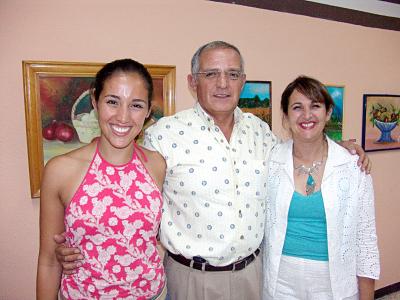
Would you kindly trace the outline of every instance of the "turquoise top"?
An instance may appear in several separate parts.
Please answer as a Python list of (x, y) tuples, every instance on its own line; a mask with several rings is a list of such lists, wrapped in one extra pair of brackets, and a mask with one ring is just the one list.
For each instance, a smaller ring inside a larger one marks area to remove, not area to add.
[(321, 190), (307, 196), (301, 194), (295, 191), (293, 194), (288, 214), (288, 220), (285, 240), (282, 252), (283, 255), (298, 257), (320, 261), (328, 261), (327, 229), (326, 228), (326, 218), (323, 200)]

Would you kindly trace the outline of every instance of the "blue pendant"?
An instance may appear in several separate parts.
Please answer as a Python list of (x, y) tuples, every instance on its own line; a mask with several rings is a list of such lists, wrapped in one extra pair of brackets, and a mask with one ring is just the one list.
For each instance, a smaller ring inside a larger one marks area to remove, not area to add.
[(313, 193), (315, 189), (315, 181), (313, 177), (312, 177), (310, 173), (307, 179), (306, 188), (306, 194), (309, 195)]

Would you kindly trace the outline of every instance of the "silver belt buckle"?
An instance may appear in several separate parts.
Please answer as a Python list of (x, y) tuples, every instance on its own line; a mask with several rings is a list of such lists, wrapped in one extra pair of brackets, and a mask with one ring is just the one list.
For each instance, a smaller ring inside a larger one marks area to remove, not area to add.
[(193, 257), (190, 263), (190, 267), (193, 268), (194, 263), (200, 263), (201, 265), (201, 271), (205, 272), (205, 267), (208, 262), (204, 258), (197, 256), (198, 257)]

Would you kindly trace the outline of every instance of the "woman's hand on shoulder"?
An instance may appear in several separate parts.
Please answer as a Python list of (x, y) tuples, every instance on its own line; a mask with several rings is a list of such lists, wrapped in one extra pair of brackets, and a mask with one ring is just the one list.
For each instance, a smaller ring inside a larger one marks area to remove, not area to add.
[(356, 154), (360, 157), (359, 158), (357, 163), (361, 170), (366, 172), (366, 174), (370, 174), (371, 169), (372, 167), (372, 163), (368, 156), (360, 145), (356, 144), (354, 139), (349, 139), (351, 140), (337, 142), (339, 143), (338, 144), (347, 149), (350, 153), (354, 155)]

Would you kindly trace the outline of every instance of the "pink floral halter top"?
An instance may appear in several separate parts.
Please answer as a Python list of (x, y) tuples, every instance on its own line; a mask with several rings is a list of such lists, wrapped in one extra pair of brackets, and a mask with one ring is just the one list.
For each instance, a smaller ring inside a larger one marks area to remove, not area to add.
[(65, 212), (65, 224), (67, 240), (70, 245), (79, 248), (84, 257), (82, 266), (72, 275), (63, 275), (61, 285), (62, 295), (67, 299), (150, 299), (161, 291), (165, 283), (165, 275), (161, 259), (156, 247), (157, 242), (156, 238), (161, 218), (162, 197), (160, 191), (135, 152), (142, 151), (135, 144), (135, 150), (131, 161), (124, 165), (118, 166), (112, 165), (102, 158), (97, 146), (94, 157), (83, 181), (77, 190)]

